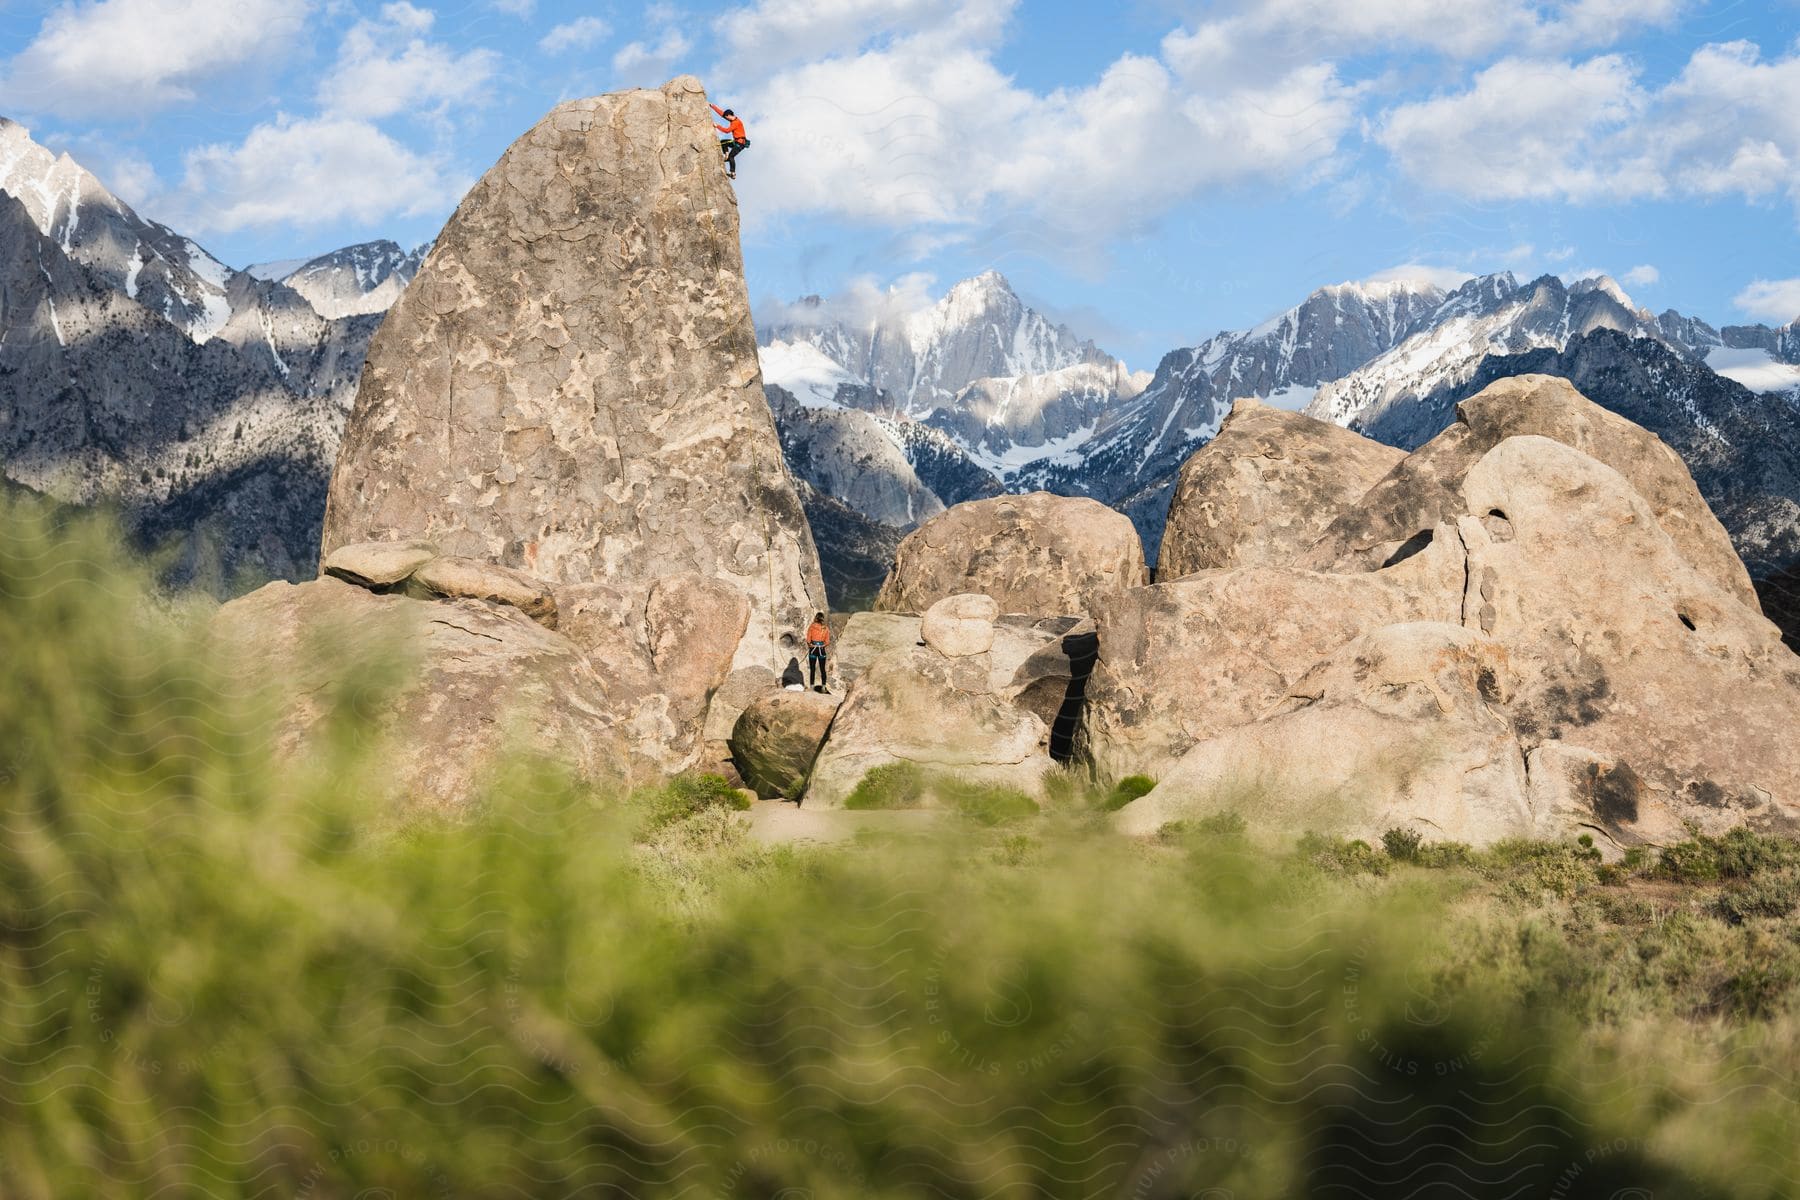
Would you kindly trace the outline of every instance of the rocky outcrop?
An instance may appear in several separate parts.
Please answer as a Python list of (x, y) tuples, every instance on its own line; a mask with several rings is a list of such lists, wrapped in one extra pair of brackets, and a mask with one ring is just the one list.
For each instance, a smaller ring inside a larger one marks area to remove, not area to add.
[(1413, 829), (1429, 841), (1454, 840), (1479, 844), (1537, 834), (1524, 765), (1505, 704), (1513, 687), (1506, 650), (1498, 643), (1452, 623), (1391, 624), (1354, 640), (1297, 681), (1264, 717), (1205, 741), (1182, 757), (1151, 792), (1130, 804), (1115, 819), (1119, 829), (1138, 834), (1153, 833), (1168, 821), (1236, 811), (1266, 828), (1324, 833), (1376, 842), (1391, 828)]
[(1089, 612), (1101, 597), (1141, 584), (1146, 578), (1141, 543), (1129, 519), (1095, 501), (1034, 493), (958, 504), (920, 526), (901, 543), (895, 564), (874, 605), (886, 611), (922, 612), (949, 596), (975, 591), (993, 597), (1001, 612), (1057, 616)]
[(618, 786), (660, 771), (621, 731), (614, 717), (609, 682), (577, 645), (512, 608), (465, 600), (437, 602), (379, 593), (330, 577), (302, 584), (272, 583), (219, 609), (214, 628), (248, 686), (279, 686), (278, 745), (299, 761), (317, 738), (353, 736), (369, 749), (369, 776), (358, 781), (373, 795), (389, 797), (393, 813), (462, 813), (479, 794), (484, 779), (508, 754), (523, 753), (544, 757), (595, 783)]
[(810, 692), (772, 691), (758, 697), (747, 706), (737, 720), (729, 741), (732, 760), (747, 785), (763, 798), (800, 799), (818, 753), (841, 702), (837, 697)]
[(438, 555), (437, 548), (427, 541), (384, 541), (355, 543), (337, 548), (325, 557), (321, 567), (323, 574), (366, 588), (381, 589), (401, 585), (415, 572)]
[[(1370, 543), (1392, 566), (1353, 574), (1290, 573), (1316, 588), (1408, 580), (1407, 596), (1450, 605), (1427, 624), (1389, 624), (1379, 604), (1335, 601), (1332, 614), (1363, 613), (1370, 624), (1355, 640), (1315, 627), (1298, 639), (1282, 625), (1299, 609), (1292, 595), (1211, 605), (1204, 589), (1243, 585), (1269, 571), (1217, 571), (1131, 593), (1100, 613), (1101, 656), (1082, 733), (1103, 772), (1146, 771), (1161, 782), (1116, 818), (1121, 828), (1143, 833), (1171, 820), (1231, 810), (1286, 831), (1312, 829), (1366, 839), (1406, 826), (1431, 838), (1487, 842), (1510, 836), (1565, 838), (1590, 833), (1605, 853), (1743, 826), (1780, 831), (1800, 830), (1800, 749), (1792, 738), (1800, 705), (1800, 665), (1775, 626), (1744, 602), (1662, 464), (1659, 448), (1561, 398), (1562, 432), (1620, 459), (1635, 478), (1548, 436), (1509, 436), (1446, 479), (1431, 469), (1450, 454), (1422, 449), (1389, 478), (1432, 479), (1428, 534), (1396, 548)], [(1141, 615), (1155, 594), (1177, 588), (1193, 602), (1163, 621)], [(1338, 638), (1338, 645), (1303, 675), (1284, 670)], [(1187, 632), (1224, 629), (1242, 653)], [(1208, 680), (1199, 690), (1155, 686), (1178, 676)], [(1255, 685), (1289, 677), (1279, 696)], [(1530, 395), (1514, 411), (1531, 414)]]
[(707, 742), (726, 738), (744, 702), (774, 684), (768, 668), (745, 669), (742, 690), (732, 691), (725, 687), (751, 612), (748, 600), (727, 581), (690, 574), (671, 576), (646, 585), (572, 584), (554, 589), (559, 629), (585, 652), (608, 681), (609, 710), (646, 757), (652, 758), (671, 774), (694, 766)]
[(1619, 471), (1546, 437), (1508, 438), (1481, 458), (1463, 481), (1463, 506), (1470, 514), (1458, 520), (1470, 578), (1461, 621), (1507, 646), (1521, 684), (1510, 707), (1521, 742), (1529, 750), (1552, 740), (1578, 745), (1634, 773), (1640, 810), (1663, 808), (1675, 819), (1713, 833), (1738, 824), (1794, 829), (1800, 816), (1800, 743), (1794, 736), (1800, 705), (1800, 660), (1781, 643), (1779, 630), (1692, 560), (1659, 511)]
[(926, 645), (944, 656), (953, 658), (984, 654), (992, 648), (995, 640), (995, 622), (999, 615), (999, 607), (991, 597), (977, 593), (949, 596), (932, 605), (923, 615), (920, 628), (922, 638)]
[(873, 661), (889, 650), (911, 648), (922, 643), (922, 618), (917, 615), (868, 611), (851, 614), (831, 648), (831, 671), (834, 682), (845, 687), (854, 682)]
[(1204, 572), (1176, 581), (1110, 594), (1097, 605), (1098, 659), (1086, 687), (1086, 707), (1074, 752), (1104, 776), (1163, 775), (1194, 745), (1265, 715), (1316, 665), (1358, 637), (1394, 623), (1460, 621), (1465, 561), (1454, 531), (1446, 526), (1429, 547), (1387, 570), (1363, 574), (1327, 574), (1291, 568), (1256, 567)]
[(926, 646), (895, 649), (873, 660), (850, 689), (815, 763), (803, 802), (809, 808), (839, 808), (871, 768), (903, 760), (967, 783), (1001, 785), (1035, 793), (1054, 764), (1048, 753), (1049, 730), (1037, 716), (1012, 704), (996, 690), (991, 653), (949, 658)]
[(1702, 498), (1681, 459), (1653, 434), (1587, 400), (1563, 378), (1527, 375), (1501, 380), (1456, 407), (1457, 421), (1406, 459), (1333, 523), (1308, 558), (1319, 569), (1375, 569), (1401, 550), (1411, 538), (1467, 510), (1461, 487), (1464, 477), (1488, 452), (1508, 438), (1527, 434), (1553, 439), (1619, 471), (1644, 500), (1686, 559), (1742, 602), (1756, 603), (1749, 577), (1723, 527)]
[(520, 569), (556, 584), (597, 583), (633, 588), (674, 572), (723, 580), (750, 599), (750, 620), (733, 657), (735, 667), (780, 667), (823, 597), (816, 552), (788, 475), (761, 385), (739, 246), (736, 201), (721, 173), (701, 85), (684, 76), (663, 87), (566, 102), (513, 144), (466, 197), (374, 340), (332, 480), (323, 538), (325, 552), (358, 541), (428, 538), (444, 552)]
[(509, 605), (549, 628), (556, 629), (558, 616), (554, 594), (547, 585), (521, 572), (472, 559), (441, 555), (425, 563), (408, 577), (408, 589), (427, 599), (469, 599)]
[(1174, 580), (1201, 570), (1253, 566), (1289, 566), (1297, 564), (1333, 521), (1349, 510), (1405, 456), (1401, 453), (1335, 425), (1245, 399), (1235, 402), (1217, 437), (1188, 459), (1182, 467), (1168, 513), (1157, 570), (1158, 580)]

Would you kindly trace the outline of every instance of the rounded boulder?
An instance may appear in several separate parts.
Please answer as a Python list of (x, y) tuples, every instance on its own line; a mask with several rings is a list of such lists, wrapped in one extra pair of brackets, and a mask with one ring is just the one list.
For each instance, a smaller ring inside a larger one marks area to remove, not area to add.
[(1001, 612), (998, 603), (990, 596), (976, 592), (949, 596), (935, 603), (925, 612), (921, 626), (921, 635), (926, 645), (946, 656), (954, 658), (984, 654), (992, 648), (996, 637), (995, 622)]
[(782, 690), (766, 692), (754, 699), (740, 714), (728, 739), (733, 762), (745, 782), (762, 798), (798, 798), (841, 702), (833, 695)]

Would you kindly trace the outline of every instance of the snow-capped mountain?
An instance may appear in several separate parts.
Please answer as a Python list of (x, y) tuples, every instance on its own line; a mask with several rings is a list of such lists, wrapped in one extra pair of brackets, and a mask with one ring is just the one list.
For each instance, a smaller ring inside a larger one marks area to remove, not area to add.
[(1429, 440), (1452, 420), (1455, 397), (1489, 356), (1518, 354), (1537, 349), (1561, 350), (1572, 341), (1602, 328), (1660, 342), (1665, 336), (1659, 320), (1636, 305), (1611, 278), (1602, 276), (1569, 284), (1550, 274), (1520, 286), (1508, 276), (1490, 277), (1480, 297), (1446, 304), (1423, 327), (1339, 379), (1323, 384), (1306, 409), (1308, 415), (1341, 424), (1387, 443), (1409, 449)]
[[(853, 310), (812, 297), (790, 307), (760, 331), (762, 372), (790, 468), (819, 495), (845, 504), (895, 537), (950, 504), (1003, 491), (1012, 472), (1029, 463), (1085, 443), (1113, 409), (1137, 396), (1149, 380), (1025, 305), (999, 273), (989, 272), (955, 285), (942, 299), (911, 308), (886, 302)], [(835, 563), (870, 540), (857, 529), (855, 546), (841, 548), (815, 528), (822, 556)]]
[(1090, 496), (1120, 508), (1134, 519), (1153, 558), (1158, 547), (1170, 489), (1182, 462), (1216, 434), (1233, 400), (1250, 395), (1291, 409), (1305, 406), (1322, 384), (1343, 376), (1449, 312), (1480, 310), (1513, 286), (1510, 275), (1472, 279), (1451, 295), (1423, 279), (1337, 284), (1317, 290), (1300, 303), (1249, 329), (1218, 334), (1198, 346), (1166, 354), (1148, 386), (1136, 397), (1113, 408), (1089, 439), (1021, 467), (1008, 480), (1015, 490), (1034, 488)]
[(320, 315), (330, 319), (387, 312), (418, 271), (431, 247), (428, 243), (408, 253), (392, 241), (382, 240), (349, 246), (308, 260), (291, 260), (248, 267), (251, 275), (281, 283), (303, 296)]
[(16, 124), (0, 121), (0, 459), (6, 479), (68, 503), (115, 503), (139, 537), (180, 541), (176, 573), (226, 587), (238, 575), (304, 577), (314, 570), (326, 482), (376, 317), (326, 321), (294, 290), (224, 266), (186, 237), (141, 217), (72, 160), (36, 146)]
[(1112, 360), (1092, 344), (1026, 306), (999, 272), (989, 271), (954, 285), (942, 299), (915, 310), (885, 306), (872, 313), (847, 314), (816, 296), (803, 299), (759, 332), (763, 344), (796, 343), (811, 345), (855, 379), (870, 384), (896, 400), (903, 415), (920, 420), (953, 401), (968, 386), (980, 380), (1039, 375), (1084, 362), (1110, 364)]
[(65, 255), (89, 268), (99, 278), (201, 342), (215, 336), (231, 318), (232, 271), (191, 240), (139, 215), (66, 154), (57, 155), (32, 140), (24, 126), (0, 117), (0, 189), (17, 199), (39, 232), (57, 245)]
[(863, 408), (942, 429), (991, 472), (1001, 475), (1090, 435), (1111, 408), (1141, 391), (1149, 376), (1133, 373), (1093, 344), (1025, 305), (1000, 273), (991, 271), (956, 284), (940, 300), (909, 309), (894, 302), (855, 305), (810, 297), (791, 306), (759, 331), (764, 382), (786, 389), (807, 404)]

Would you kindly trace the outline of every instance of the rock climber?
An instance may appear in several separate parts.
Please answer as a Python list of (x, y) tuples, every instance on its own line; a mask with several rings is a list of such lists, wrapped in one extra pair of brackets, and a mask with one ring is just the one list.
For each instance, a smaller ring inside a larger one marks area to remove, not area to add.
[(740, 153), (750, 145), (742, 120), (737, 117), (732, 109), (722, 109), (715, 105), (708, 104), (713, 111), (728, 122), (727, 126), (714, 124), (717, 131), (730, 136), (721, 140), (720, 145), (730, 179), (736, 179), (735, 160)]
[(828, 693), (827, 656), (831, 636), (824, 612), (818, 612), (807, 631), (806, 637), (808, 652), (808, 677), (814, 691), (820, 693)]

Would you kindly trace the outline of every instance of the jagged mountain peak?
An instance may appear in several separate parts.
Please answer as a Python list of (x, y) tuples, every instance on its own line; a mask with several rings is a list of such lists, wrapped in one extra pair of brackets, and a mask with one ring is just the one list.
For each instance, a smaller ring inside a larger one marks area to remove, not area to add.
[(230, 324), (234, 312), (229, 297), (235, 272), (191, 240), (156, 222), (142, 217), (66, 153), (58, 155), (31, 139), (28, 129), (16, 122), (0, 118), (0, 189), (17, 198), (42, 233), (107, 284), (172, 323), (196, 342), (206, 342)]
[(323, 316), (332, 319), (383, 312), (390, 307), (418, 271), (430, 249), (429, 242), (409, 252), (390, 240), (384, 239), (347, 246), (315, 257), (279, 276), (279, 281), (303, 296)]

